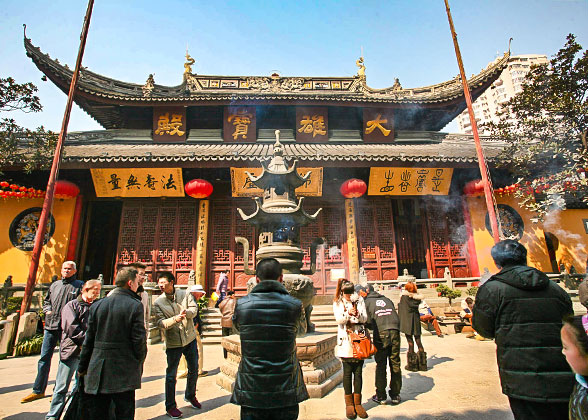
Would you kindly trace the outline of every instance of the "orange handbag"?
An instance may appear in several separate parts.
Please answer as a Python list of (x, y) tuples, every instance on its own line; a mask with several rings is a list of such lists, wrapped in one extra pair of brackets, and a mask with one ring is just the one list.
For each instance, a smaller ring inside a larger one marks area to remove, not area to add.
[(369, 331), (364, 326), (362, 329), (356, 332), (348, 328), (348, 334), (352, 348), (353, 352), (353, 358), (362, 360), (369, 358), (377, 352), (376, 348), (373, 344), (370, 338)]

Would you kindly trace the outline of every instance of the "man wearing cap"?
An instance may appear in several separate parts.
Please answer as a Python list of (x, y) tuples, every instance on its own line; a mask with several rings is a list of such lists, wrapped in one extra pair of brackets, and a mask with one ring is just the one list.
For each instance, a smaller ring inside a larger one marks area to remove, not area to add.
[(376, 362), (376, 373), (375, 377), (376, 393), (371, 400), (379, 404), (385, 404), (387, 399), (386, 389), (387, 366), (390, 370), (389, 395), (394, 406), (401, 402), (400, 392), (402, 385), (402, 378), (400, 356), (400, 343), (399, 318), (394, 303), (388, 298), (376, 292), (371, 284), (364, 287), (357, 285), (355, 290), (364, 297), (368, 320), (366, 324), (373, 332), (373, 342), (377, 349), (377, 353), (373, 356)]
[[(203, 371), (203, 348), (201, 336), (202, 334), (202, 321), (199, 307), (197, 307), (198, 312), (193, 319), (196, 332), (196, 338), (198, 353), (198, 377), (208, 376), (208, 371)], [(196, 303), (206, 294), (201, 284), (191, 285), (189, 290)], [(183, 357), (180, 364), (182, 372), (178, 374), (178, 378), (183, 378), (187, 377), (188, 371), (185, 359)]]
[(197, 367), (198, 361), (198, 352), (196, 342), (196, 334), (193, 319), (198, 311), (197, 305), (192, 296), (184, 290), (174, 287), (175, 277), (171, 272), (165, 271), (159, 274), (158, 285), (163, 294), (154, 302), (154, 311), (157, 325), (164, 334), (167, 363), (165, 382), (165, 402), (166, 414), (172, 418), (182, 418), (182, 413), (177, 407), (175, 397), (177, 368), (182, 355), (185, 356), (188, 367), (187, 383), (184, 398), (192, 407), (200, 409), (201, 405), (196, 398), (196, 386), (198, 375)]

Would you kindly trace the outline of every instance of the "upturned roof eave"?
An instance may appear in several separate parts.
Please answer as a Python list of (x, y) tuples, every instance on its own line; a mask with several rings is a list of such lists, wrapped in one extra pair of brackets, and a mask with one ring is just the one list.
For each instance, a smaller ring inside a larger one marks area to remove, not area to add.
[[(373, 89), (364, 84), (360, 86), (358, 92), (335, 91), (283, 92), (240, 91), (227, 89), (209, 90), (186, 93), (186, 83), (170, 87), (155, 84), (151, 96), (143, 96), (143, 86), (120, 81), (103, 76), (83, 68), (79, 82), (78, 91), (83, 92), (98, 102), (113, 101), (118, 103), (151, 106), (162, 103), (171, 104), (181, 104), (198, 103), (210, 101), (273, 101), (277, 102), (296, 101), (321, 101), (327, 103), (346, 103), (391, 105), (438, 104), (454, 101), (464, 95), (458, 78), (434, 85), (417, 88), (404, 89), (394, 92), (392, 88), (380, 89)], [(24, 41), (27, 54), (44, 74), (63, 91), (67, 94), (73, 71), (46, 55), (25, 36)], [(489, 86), (500, 74), (507, 63), (509, 55), (508, 53), (468, 81), (472, 90), (478, 90), (485, 85)], [(353, 77), (313, 77), (304, 79), (323, 80), (329, 79), (356, 83), (364, 79)], [(132, 94), (121, 94), (114, 91), (114, 86), (134, 92)], [(94, 117), (92, 106), (87, 103), (82, 107)], [(199, 76), (195, 77), (211, 80), (222, 76)], [(231, 76), (232, 79), (241, 80), (249, 76)], [(159, 94), (165, 90), (169, 95)]]

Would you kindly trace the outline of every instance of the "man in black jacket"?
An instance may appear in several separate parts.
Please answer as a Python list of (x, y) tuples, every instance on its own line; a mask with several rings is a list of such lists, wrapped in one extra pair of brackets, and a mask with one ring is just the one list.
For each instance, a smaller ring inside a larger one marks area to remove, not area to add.
[(527, 265), (527, 251), (523, 245), (513, 240), (505, 240), (496, 244), (490, 252), (499, 271), (479, 288), (473, 311), (473, 328), (484, 337), (495, 338), (497, 349), (497, 359), (503, 394), (508, 396), (512, 412), (516, 420), (536, 419), (555, 420), (568, 418), (568, 401), (573, 387), (574, 379), (563, 355), (560, 334), (564, 315), (573, 313), (571, 300), (565, 291), (540, 271)]
[(67, 303), (62, 310), (61, 319), (62, 335), (60, 345), (60, 360), (56, 377), (54, 390), (50, 408), (46, 416), (46, 420), (54, 420), (60, 418), (63, 409), (65, 404), (66, 395), (72, 378), (76, 373), (74, 390), (78, 382), (76, 371), (79, 363), (79, 357), (82, 345), (84, 341), (88, 323), (88, 317), (90, 308), (93, 302), (100, 296), (101, 284), (100, 280), (90, 280), (83, 284), (81, 296)]
[(300, 317), (303, 310), (301, 301), (290, 296), (282, 283), (282, 268), (277, 260), (270, 258), (261, 260), (256, 266), (256, 276), (258, 283), (249, 294), (238, 301), (233, 316), (233, 325), (240, 333), (242, 355), (231, 400), (235, 404), (241, 405), (241, 420), (268, 419), (294, 420), (298, 418), (299, 409), (298, 404), (309, 398), (303, 379), (302, 371), (296, 355), (296, 334)]
[(61, 273), (62, 277), (60, 281), (54, 281), (51, 285), (43, 303), (43, 311), (45, 314), (45, 319), (44, 334), (40, 358), (38, 364), (38, 372), (33, 387), (33, 392), (29, 395), (21, 400), (21, 403), (27, 403), (44, 397), (49, 375), (51, 364), (51, 360), (55, 348), (61, 336), (61, 312), (64, 306), (70, 301), (76, 298), (80, 293), (83, 282), (76, 279), (76, 264), (72, 261), (67, 261), (62, 264)]
[[(368, 294), (364, 296), (364, 300), (368, 317), (367, 326), (373, 330), (373, 342), (377, 349), (377, 353), (373, 356), (377, 364), (375, 378), (376, 394), (372, 397), (373, 401), (379, 404), (385, 404), (387, 399), (386, 390), (387, 364), (390, 368), (389, 394), (393, 405), (401, 403), (400, 392), (402, 385), (402, 379), (400, 355), (400, 343), (399, 318), (394, 304), (391, 300), (375, 291), (372, 285), (367, 285)], [(360, 293), (365, 294), (365, 288), (361, 287)]]
[(115, 405), (116, 420), (130, 420), (134, 418), (135, 406), (135, 390), (140, 388), (143, 365), (147, 352), (143, 308), (140, 297), (136, 292), (140, 282), (135, 268), (125, 267), (118, 272), (115, 281), (116, 289), (108, 298), (102, 299), (91, 306), (85, 340), (82, 347), (78, 372), (80, 377), (85, 376), (85, 393), (90, 394), (92, 418), (98, 420), (108, 419), (111, 402)]

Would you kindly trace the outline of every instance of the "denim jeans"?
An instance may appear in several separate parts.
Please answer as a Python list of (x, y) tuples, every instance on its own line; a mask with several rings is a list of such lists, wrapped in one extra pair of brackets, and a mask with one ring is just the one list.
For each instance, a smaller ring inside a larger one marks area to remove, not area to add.
[(33, 393), (37, 394), (41, 394), (45, 392), (47, 386), (53, 352), (60, 338), (61, 334), (61, 330), (44, 330), (44, 334), (40, 358), (38, 364), (38, 372), (33, 387)]
[(73, 389), (75, 390), (78, 385), (78, 379), (77, 370), (79, 363), (79, 357), (72, 357), (65, 361), (60, 361), (59, 364), (56, 378), (51, 405), (49, 411), (46, 416), (46, 419), (59, 418), (64, 407), (67, 394), (72, 377), (75, 375), (75, 383)]
[(196, 340), (194, 340), (184, 347), (172, 348), (166, 349), (167, 360), (167, 364), (165, 382), (165, 402), (166, 410), (177, 407), (175, 400), (176, 378), (178, 366), (182, 355), (184, 355), (187, 363), (188, 369), (187, 381), (185, 393), (185, 399), (189, 400), (195, 397), (196, 389), (196, 384), (198, 376), (198, 353)]

